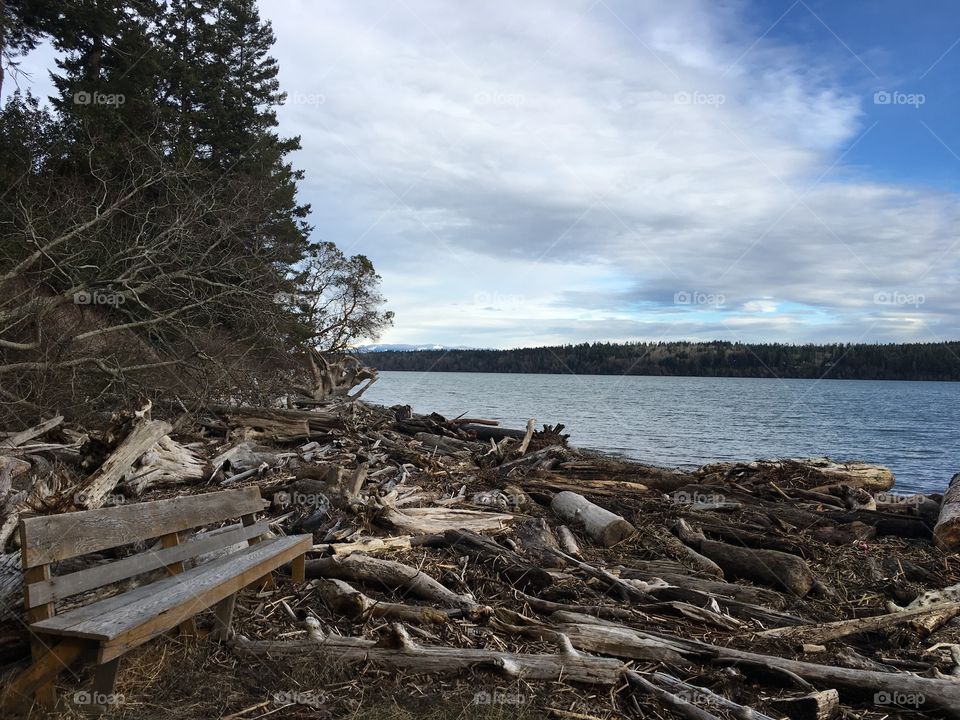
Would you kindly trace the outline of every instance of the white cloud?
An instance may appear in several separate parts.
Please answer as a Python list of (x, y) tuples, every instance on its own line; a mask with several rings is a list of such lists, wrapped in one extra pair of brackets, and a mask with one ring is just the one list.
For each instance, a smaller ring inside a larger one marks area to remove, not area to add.
[[(295, 161), (308, 171), (302, 197), (313, 204), (317, 235), (374, 259), (398, 322), (384, 341), (504, 346), (573, 340), (679, 337), (798, 341), (816, 339), (934, 339), (958, 335), (960, 286), (956, 244), (960, 205), (956, 196), (878, 183), (845, 166), (843, 152), (869, 129), (859, 108), (872, 97), (843, 88), (827, 61), (759, 37), (741, 5), (703, 0), (449, 3), (438, 0), (287, 2), (261, 2), (262, 12), (274, 22), (282, 86), (295, 98), (322, 98), (322, 102), (291, 102), (280, 111), (283, 132), (301, 134), (304, 148)], [(673, 294), (687, 290), (724, 296), (723, 309), (676, 308)], [(921, 307), (876, 304), (877, 292), (924, 294)]]

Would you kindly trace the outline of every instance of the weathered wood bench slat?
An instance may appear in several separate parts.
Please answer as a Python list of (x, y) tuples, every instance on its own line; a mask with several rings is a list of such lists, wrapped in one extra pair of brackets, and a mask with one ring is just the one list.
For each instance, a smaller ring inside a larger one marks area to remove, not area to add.
[(151, 571), (244, 541), (268, 532), (269, 526), (266, 521), (249, 526), (240, 526), (230, 531), (211, 535), (168, 548), (150, 551), (124, 558), (120, 560), (34, 583), (27, 587), (29, 604), (33, 606), (62, 599)]
[(264, 506), (258, 488), (251, 486), (246, 488), (171, 499), (48, 516), (26, 518), (20, 522), (25, 540), (21, 549), (24, 567), (28, 568), (160, 536), (169, 533), (215, 523), (261, 511)]
[[(161, 615), (169, 619), (179, 607), (189, 616), (197, 613), (252, 581), (246, 578), (246, 572), (264, 574), (263, 564), (278, 565), (303, 553), (311, 538), (304, 536), (292, 536), (271, 539), (221, 559), (134, 589), (130, 591), (33, 624), (30, 629), (42, 633), (86, 638), (104, 641), (113, 639)], [(224, 591), (221, 597), (212, 600), (209, 591), (219, 587)], [(172, 621), (171, 627), (176, 626), (179, 621)]]
[[(0, 715), (9, 708), (27, 710), (34, 701), (47, 708), (55, 705), (54, 679), (73, 661), (92, 652), (98, 665), (95, 675), (95, 690), (109, 696), (116, 680), (120, 656), (175, 627), (185, 636), (197, 636), (194, 616), (207, 608), (215, 607), (215, 627), (211, 639), (228, 639), (236, 593), (247, 586), (274, 587), (271, 572), (289, 563), (294, 582), (304, 582), (305, 555), (313, 547), (311, 534), (267, 539), (269, 522), (256, 522), (256, 514), (265, 507), (258, 488), (253, 487), (49, 516), (23, 518), (20, 523), (21, 555), (27, 623), (31, 632), (33, 664), (9, 685), (7, 694), (0, 694)], [(51, 577), (55, 562), (144, 540), (159, 540), (160, 547), (58, 577)], [(56, 616), (56, 601), (150, 572), (138, 587), (102, 599), (80, 598), (88, 603)], [(239, 519), (239, 523), (211, 530), (183, 543), (182, 531)], [(192, 558), (204, 563), (185, 570), (184, 561)]]

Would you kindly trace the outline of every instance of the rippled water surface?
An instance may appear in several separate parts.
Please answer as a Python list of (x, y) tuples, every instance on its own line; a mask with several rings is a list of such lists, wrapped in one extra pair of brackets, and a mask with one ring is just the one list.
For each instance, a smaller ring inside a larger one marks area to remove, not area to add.
[(960, 383), (662, 377), (384, 372), (363, 399), (384, 404), (410, 404), (416, 412), (436, 411), (448, 417), (461, 415), (499, 419), (504, 426), (522, 428), (531, 416), (540, 424), (564, 423), (574, 445), (616, 453), (663, 466), (696, 466), (716, 460), (747, 460), (767, 457), (828, 455), (838, 459), (860, 459), (889, 466), (897, 477), (897, 491), (942, 491), (953, 474), (960, 471)]

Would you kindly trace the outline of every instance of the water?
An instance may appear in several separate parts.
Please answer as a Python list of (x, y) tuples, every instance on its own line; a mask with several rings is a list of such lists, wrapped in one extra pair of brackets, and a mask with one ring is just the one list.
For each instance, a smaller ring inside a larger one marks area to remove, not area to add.
[(859, 460), (887, 465), (897, 476), (896, 491), (943, 491), (952, 475), (960, 470), (957, 429), (960, 419), (960, 383), (876, 381), (662, 377), (393, 372), (384, 371), (363, 399), (387, 405), (411, 404), (415, 412), (437, 412), (449, 418), (462, 415), (500, 420), (503, 426), (523, 429), (528, 418), (536, 418), (538, 425), (564, 423), (575, 446), (619, 454), (645, 462), (670, 467), (692, 467), (715, 461), (784, 457), (829, 456), (836, 459)]

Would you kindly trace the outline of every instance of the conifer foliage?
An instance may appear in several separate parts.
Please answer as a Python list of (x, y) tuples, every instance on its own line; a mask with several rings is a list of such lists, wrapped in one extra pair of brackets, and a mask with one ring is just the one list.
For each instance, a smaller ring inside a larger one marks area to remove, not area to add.
[(253, 0), (71, 0), (0, 0), (0, 47), (7, 80), (16, 75), (16, 62), (39, 42), (47, 39), (60, 54), (52, 74), (57, 93), (47, 106), (27, 94), (14, 93), (0, 112), (0, 402), (0, 423), (15, 416), (22, 422), (43, 410), (86, 412), (144, 396), (198, 403), (224, 398), (264, 401), (281, 392), (302, 369), (297, 354), (306, 348), (341, 348), (354, 340), (375, 336), (393, 317), (383, 310), (378, 276), (366, 256), (347, 257), (331, 242), (312, 239), (308, 205), (297, 196), (302, 173), (290, 159), (301, 143), (278, 128), (277, 109), (284, 100), (271, 50), (276, 38)]

